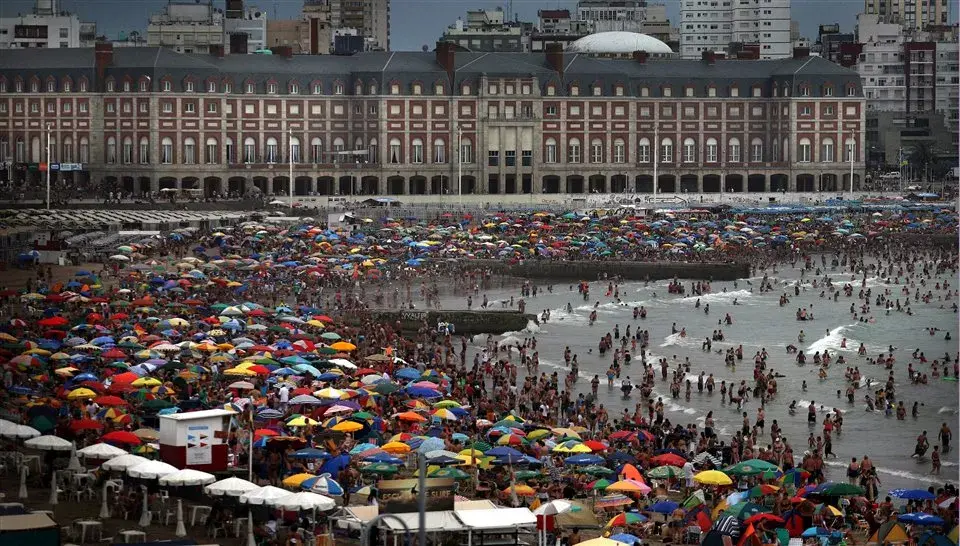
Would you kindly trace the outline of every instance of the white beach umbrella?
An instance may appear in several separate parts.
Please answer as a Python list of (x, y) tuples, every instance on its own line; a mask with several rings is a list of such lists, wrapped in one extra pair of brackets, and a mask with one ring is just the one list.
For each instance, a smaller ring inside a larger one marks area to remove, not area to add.
[(261, 505), (268, 505), (272, 502), (277, 500), (283, 497), (293, 495), (290, 491), (276, 487), (267, 485), (245, 493), (240, 496), (239, 501), (244, 504)]
[(323, 511), (333, 509), (336, 505), (335, 501), (328, 497), (319, 494), (306, 491), (296, 493), (268, 501), (266, 504), (285, 510), (297, 511), (306, 510), (318, 510)]
[(48, 435), (28, 439), (24, 443), (24, 445), (29, 448), (47, 451), (68, 451), (72, 450), (74, 446), (71, 442), (56, 436)]
[(227, 496), (238, 497), (246, 493), (257, 489), (261, 487), (249, 481), (235, 477), (230, 477), (208, 485), (204, 489), (205, 493), (212, 496)]
[(84, 467), (80, 463), (78, 458), (76, 446), (75, 442), (71, 442), (72, 445), (70, 459), (67, 468), (68, 470), (77, 471), (83, 471)]
[(38, 437), (42, 434), (37, 430), (31, 427), (24, 425), (20, 425), (7, 421), (4, 423), (0, 423), (0, 437), (19, 439), (26, 439)]
[(176, 525), (175, 536), (180, 537), (185, 537), (187, 533), (186, 530), (183, 516), (183, 512), (182, 499), (177, 498), (177, 502), (176, 517), (177, 522)]
[(148, 527), (150, 524), (152, 519), (152, 515), (149, 510), (148, 489), (146, 486), (141, 486), (143, 494), (143, 500), (141, 516), (137, 524), (141, 527)]
[(149, 460), (143, 457), (131, 454), (124, 454), (113, 458), (105, 462), (101, 466), (101, 468), (108, 471), (125, 471), (129, 468), (148, 462)]
[(191, 469), (182, 469), (170, 474), (163, 475), (159, 479), (159, 486), (192, 486), (210, 484), (216, 481), (216, 477), (211, 474)]
[(177, 472), (177, 468), (161, 461), (149, 461), (127, 468), (126, 473), (132, 477), (144, 479), (157, 479), (163, 476)]
[(86, 458), (106, 460), (111, 459), (128, 453), (124, 450), (106, 443), (98, 443), (78, 450), (77, 453), (80, 457)]
[(28, 490), (26, 484), (27, 478), (29, 474), (29, 467), (26, 465), (22, 465), (20, 469), (20, 485), (18, 497), (21, 499), (28, 499)]

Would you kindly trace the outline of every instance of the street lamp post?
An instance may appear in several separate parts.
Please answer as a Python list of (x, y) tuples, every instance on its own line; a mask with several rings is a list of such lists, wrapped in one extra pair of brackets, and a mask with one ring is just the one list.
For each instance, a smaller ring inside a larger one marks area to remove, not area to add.
[(47, 128), (46, 134), (47, 138), (46, 153), (46, 209), (51, 210), (51, 130), (52, 124), (48, 123), (46, 128)]
[(463, 153), (462, 142), (462, 128), (458, 123), (457, 127), (458, 141), (458, 162), (457, 160), (458, 168), (458, 204), (461, 211), (463, 207), (462, 202), (462, 168), (463, 158), (462, 151)]
[(294, 190), (293, 167), (293, 129), (288, 127), (288, 147), (289, 187), (289, 205), (292, 211), (294, 204)]

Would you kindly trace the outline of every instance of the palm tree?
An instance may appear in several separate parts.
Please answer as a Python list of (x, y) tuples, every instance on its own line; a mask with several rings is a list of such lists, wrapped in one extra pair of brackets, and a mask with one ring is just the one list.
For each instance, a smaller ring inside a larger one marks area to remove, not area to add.
[(936, 150), (933, 144), (929, 142), (919, 142), (913, 148), (909, 156), (910, 165), (914, 167), (914, 172), (920, 173), (924, 173), (925, 181), (929, 181), (929, 168), (936, 164), (938, 159)]

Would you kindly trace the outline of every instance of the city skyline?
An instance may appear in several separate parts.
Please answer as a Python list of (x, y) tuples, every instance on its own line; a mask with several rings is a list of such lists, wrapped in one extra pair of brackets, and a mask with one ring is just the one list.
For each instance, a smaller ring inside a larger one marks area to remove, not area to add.
[[(394, 0), (391, 4), (391, 42), (395, 51), (416, 51), (426, 46), (431, 50), (446, 27), (465, 14), (468, 9), (504, 7), (510, 3), (485, 0)], [(130, 3), (122, 0), (61, 0), (61, 8), (79, 15), (81, 19), (97, 22), (97, 33), (115, 39), (122, 32), (138, 31), (144, 34), (150, 14), (160, 11), (169, 0), (137, 0), (138, 9), (129, 9)], [(792, 7), (792, 17), (800, 26), (801, 35), (815, 41), (819, 24), (839, 23), (843, 30), (852, 31), (856, 21), (856, 13), (863, 11), (863, 0), (796, 0)], [(537, 9), (575, 9), (577, 0), (513, 0), (512, 5), (517, 17), (526, 21), (536, 21)], [(298, 17), (303, 0), (263, 0), (246, 2), (266, 11), (270, 19), (289, 19)], [(0, 16), (10, 17), (33, 10), (35, 0), (5, 0), (0, 6)], [(666, 5), (671, 24), (678, 25), (680, 0), (668, 1)], [(830, 18), (823, 19), (823, 7), (830, 5)], [(118, 17), (116, 7), (122, 2), (126, 8)], [(956, 22), (956, 11), (951, 9), (950, 22)], [(433, 15), (428, 20), (421, 16), (428, 10)], [(223, 0), (214, 2), (222, 8)]]

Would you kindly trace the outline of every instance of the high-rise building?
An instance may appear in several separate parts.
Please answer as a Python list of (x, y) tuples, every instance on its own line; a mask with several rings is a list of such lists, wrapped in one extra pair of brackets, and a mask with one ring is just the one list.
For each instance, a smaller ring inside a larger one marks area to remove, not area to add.
[(329, 54), (332, 46), (331, 7), (327, 0), (305, 0), (301, 15), (305, 24), (302, 28), (300, 41), (306, 46), (304, 52), (310, 54)]
[(211, 46), (222, 46), (224, 42), (224, 32), (223, 13), (213, 7), (212, 2), (204, 3), (170, 2), (161, 13), (151, 15), (147, 29), (147, 41), (149, 46), (158, 46), (167, 47), (181, 53), (207, 53), (211, 51)]
[(577, 7), (577, 20), (591, 24), (592, 33), (615, 31), (624, 31), (650, 35), (668, 44), (679, 42), (679, 35), (676, 29), (671, 26), (664, 4), (649, 4), (644, 0), (579, 0)]
[(682, 57), (688, 59), (699, 59), (705, 51), (726, 51), (730, 43), (758, 46), (760, 59), (780, 59), (792, 56), (793, 42), (791, 35), (791, 0), (681, 0), (680, 51)]
[(819, 25), (817, 41), (814, 48), (815, 52), (834, 63), (841, 64), (841, 48), (842, 44), (848, 44), (856, 42), (856, 38), (854, 34), (841, 32), (840, 25), (836, 23), (830, 24)]
[(864, 0), (864, 14), (878, 15), (880, 22), (900, 24), (908, 31), (923, 30), (930, 25), (944, 25), (949, 23), (949, 0)]
[(388, 51), (390, 46), (389, 0), (325, 0), (330, 5), (330, 20), (333, 30), (354, 28), (364, 37), (367, 50), (373, 50)]
[(955, 155), (957, 148), (957, 89), (960, 82), (957, 72), (957, 46), (955, 29), (950, 36), (939, 36), (926, 32), (907, 31), (902, 24), (885, 22), (877, 14), (859, 14), (857, 36), (861, 49), (856, 68), (861, 77), (867, 104), (867, 143), (871, 153), (871, 161), (878, 165), (895, 165), (901, 148), (908, 150), (921, 143), (933, 146), (941, 157), (948, 153)]
[(446, 29), (440, 39), (440, 41), (454, 43), (465, 49), (472, 51), (503, 52), (522, 52), (530, 50), (530, 36), (533, 32), (533, 24), (506, 20), (504, 11), (500, 7), (493, 9), (468, 10), (465, 20), (460, 18)]
[(253, 7), (247, 7), (240, 10), (227, 10), (227, 16), (223, 21), (226, 44), (230, 48), (229, 53), (241, 53), (233, 50), (232, 45), (238, 42), (238, 36), (242, 37), (246, 44), (243, 52), (250, 53), (267, 48), (267, 31), (268, 19), (266, 11)]
[(90, 47), (95, 43), (96, 23), (81, 22), (77, 15), (61, 11), (58, 0), (36, 0), (32, 13), (13, 17), (0, 17), (0, 49), (29, 48), (67, 48)]

